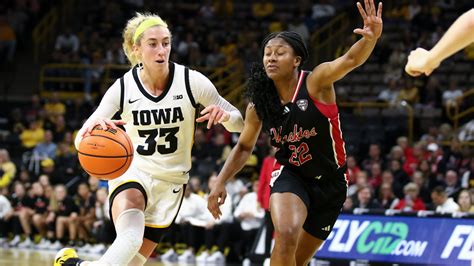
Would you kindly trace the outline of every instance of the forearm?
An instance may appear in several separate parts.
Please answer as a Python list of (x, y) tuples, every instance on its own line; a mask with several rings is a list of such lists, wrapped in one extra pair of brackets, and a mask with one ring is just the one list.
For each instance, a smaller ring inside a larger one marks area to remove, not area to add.
[(222, 123), (222, 124), (226, 129), (227, 131), (232, 132), (241, 132), (243, 127), (243, 119), (241, 114), (239, 110), (237, 109), (235, 109), (231, 111), (230, 110), (229, 115), (230, 115), (228, 120), (227, 121)]
[(374, 49), (377, 42), (377, 39), (369, 40), (364, 37), (363, 37), (353, 45), (352, 46), (348, 51), (345, 56), (350, 60), (351, 60), (353, 65), (356, 67), (362, 65), (369, 57)]
[(429, 58), (431, 62), (440, 63), (446, 58), (474, 42), (474, 8), (462, 15), (452, 24), (448, 30), (440, 40), (430, 51), (430, 58)]
[(252, 153), (252, 149), (247, 149), (242, 145), (238, 143), (231, 152), (225, 163), (223, 168), (218, 176), (218, 183), (225, 184), (228, 179), (236, 175), (244, 166), (246, 162)]

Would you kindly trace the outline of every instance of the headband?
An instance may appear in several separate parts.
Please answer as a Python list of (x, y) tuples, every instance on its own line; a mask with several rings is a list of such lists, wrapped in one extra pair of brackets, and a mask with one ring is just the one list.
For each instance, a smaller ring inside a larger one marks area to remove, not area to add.
[(151, 27), (156, 26), (162, 26), (167, 28), (169, 26), (160, 18), (148, 18), (150, 19), (146, 19), (142, 22), (139, 25), (135, 31), (133, 38), (134, 43), (136, 43), (137, 40), (140, 35), (146, 30)]

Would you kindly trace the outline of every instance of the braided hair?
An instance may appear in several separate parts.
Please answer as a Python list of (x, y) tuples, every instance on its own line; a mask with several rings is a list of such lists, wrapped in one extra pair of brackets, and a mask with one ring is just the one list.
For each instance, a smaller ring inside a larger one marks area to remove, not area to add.
[[(251, 68), (250, 76), (246, 85), (246, 95), (254, 105), (257, 114), (259, 118), (263, 123), (263, 127), (267, 130), (277, 125), (281, 124), (283, 111), (283, 107), (281, 104), (280, 99), (273, 81), (268, 77), (262, 63), (254, 63)], [(263, 41), (261, 47), (261, 54), (263, 55), (266, 44), (272, 39), (276, 38), (280, 38), (287, 42), (293, 49), (295, 54), (301, 57), (301, 63), (298, 68), (299, 71), (308, 57), (308, 52), (305, 44), (299, 33), (288, 31), (270, 33)]]

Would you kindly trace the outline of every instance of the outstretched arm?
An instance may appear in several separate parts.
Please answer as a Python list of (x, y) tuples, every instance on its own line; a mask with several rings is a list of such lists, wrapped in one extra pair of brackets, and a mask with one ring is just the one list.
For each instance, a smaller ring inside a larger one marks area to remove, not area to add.
[(237, 143), (232, 150), (217, 178), (217, 183), (215, 187), (211, 192), (208, 198), (208, 208), (214, 218), (218, 218), (222, 215), (219, 206), (223, 204), (226, 198), (225, 183), (230, 177), (234, 176), (242, 169), (252, 152), (262, 127), (262, 122), (259, 120), (253, 104), (249, 104), (247, 108), (243, 131), (242, 132)]
[(474, 42), (474, 9), (469, 10), (471, 11), (466, 12), (462, 15), (452, 24), (448, 30), (435, 46), (429, 51), (422, 48), (418, 48), (410, 53), (405, 69), (407, 73), (413, 76), (418, 76), (422, 74), (430, 75), (432, 71), (438, 67), (443, 60)]
[(363, 28), (356, 28), (353, 32), (364, 37), (357, 42), (342, 56), (330, 62), (326, 62), (316, 66), (312, 73), (308, 78), (308, 87), (312, 96), (318, 100), (329, 103), (335, 102), (335, 96), (333, 88), (333, 83), (341, 79), (352, 70), (365, 62), (371, 54), (382, 31), (383, 26), (382, 17), (382, 3), (380, 2), (376, 11), (374, 0), (364, 0), (365, 4), (365, 10), (359, 2), (357, 2), (357, 7), (364, 22)]

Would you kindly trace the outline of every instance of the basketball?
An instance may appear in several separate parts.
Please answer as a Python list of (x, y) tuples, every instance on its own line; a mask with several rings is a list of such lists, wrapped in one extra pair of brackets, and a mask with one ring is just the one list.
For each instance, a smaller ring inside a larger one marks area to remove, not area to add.
[(133, 159), (133, 146), (129, 137), (126, 132), (119, 128), (115, 129), (110, 128), (103, 130), (100, 126), (96, 126), (92, 131), (90, 135), (83, 138), (79, 146), (78, 157), (82, 168), (90, 175), (101, 179), (108, 180), (114, 179), (120, 176), (127, 171)]

